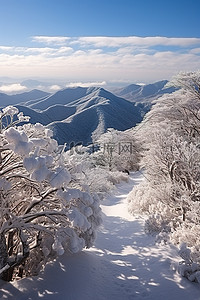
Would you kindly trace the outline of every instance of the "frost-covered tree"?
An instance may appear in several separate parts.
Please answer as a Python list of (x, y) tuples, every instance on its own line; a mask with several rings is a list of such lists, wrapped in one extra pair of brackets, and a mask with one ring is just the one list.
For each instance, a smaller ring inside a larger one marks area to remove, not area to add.
[(140, 150), (139, 146), (134, 137), (134, 129), (124, 131), (120, 131), (110, 128), (103, 134), (102, 134), (98, 140), (98, 143), (100, 147), (100, 151), (96, 152), (96, 162), (97, 164), (109, 169), (110, 171), (113, 170), (123, 171), (127, 170), (137, 170), (140, 157)]
[(82, 188), (90, 193), (96, 193), (101, 200), (114, 188), (116, 183), (128, 180), (128, 175), (124, 173), (117, 170), (112, 171), (106, 166), (105, 159), (103, 156), (105, 154), (99, 149), (99, 145), (93, 145), (88, 147), (78, 146), (64, 153), (65, 162), (72, 175), (71, 181), (74, 187), (83, 189)]
[[(0, 234), (0, 275), (1, 279), (9, 281), (15, 278), (37, 274), (40, 269), (44, 266), (46, 262), (65, 252), (75, 253), (79, 251), (84, 247), (91, 247), (96, 235), (96, 230), (101, 221), (101, 217), (98, 197), (89, 193), (83, 189), (74, 188), (72, 183), (71, 176), (66, 167), (64, 156), (64, 151), (60, 151), (56, 142), (52, 137), (52, 131), (39, 124), (27, 124), (20, 126), (20, 122), (28, 121), (28, 117), (24, 117), (16, 108), (10, 106), (3, 109), (0, 114)], [(17, 115), (17, 120), (13, 117)]]
[(163, 96), (155, 101), (152, 108), (138, 128), (138, 137), (145, 148), (141, 165), (144, 169), (145, 180), (142, 184), (135, 188), (129, 196), (130, 206), (130, 211), (135, 212), (142, 211), (149, 214), (149, 218), (146, 223), (146, 230), (150, 232), (154, 231), (161, 232), (162, 237), (169, 238), (174, 243), (179, 245), (183, 242), (187, 244), (191, 252), (192, 261), (200, 264), (200, 257), (199, 240), (193, 238), (199, 229), (200, 217), (199, 213), (200, 209), (200, 112), (200, 71), (195, 72), (181, 73), (172, 79), (170, 84), (180, 88), (176, 92)]
[(101, 199), (113, 189), (117, 183), (128, 180), (128, 175), (129, 171), (137, 170), (140, 156), (140, 148), (134, 137), (134, 129), (124, 131), (120, 131), (110, 128), (107, 132), (101, 135), (96, 143), (87, 147), (80, 146), (76, 146), (65, 152), (63, 157), (68, 168), (72, 174), (72, 181), (75, 187), (83, 187), (89, 192), (96, 192)]

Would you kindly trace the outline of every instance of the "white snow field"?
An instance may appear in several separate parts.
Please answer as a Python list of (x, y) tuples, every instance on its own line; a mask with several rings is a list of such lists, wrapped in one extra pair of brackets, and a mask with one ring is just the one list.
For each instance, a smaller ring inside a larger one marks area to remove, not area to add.
[(119, 184), (113, 195), (109, 197), (104, 201), (102, 206), (103, 216), (103, 224), (100, 230), (94, 247), (71, 256), (63, 255), (55, 262), (48, 264), (44, 271), (39, 276), (32, 278), (26, 278), (16, 282), (10, 283), (1, 283), (0, 299), (29, 300), (41, 299), (58, 300), (129, 300), (133, 299), (158, 300), (200, 300), (200, 285), (196, 283), (192, 283), (182, 277), (171, 268), (172, 262), (178, 263), (180, 259), (177, 254), (176, 248), (171, 246), (155, 245), (155, 237), (146, 235), (143, 228), (144, 222), (144, 218), (131, 216), (128, 212), (127, 206), (126, 197), (136, 183), (143, 179), (140, 173), (132, 173), (128, 183)]

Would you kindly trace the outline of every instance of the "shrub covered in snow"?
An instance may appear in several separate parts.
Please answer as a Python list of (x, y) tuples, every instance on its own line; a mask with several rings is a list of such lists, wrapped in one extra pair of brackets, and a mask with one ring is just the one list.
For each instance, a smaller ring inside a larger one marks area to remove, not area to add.
[(121, 171), (130, 170), (134, 171), (138, 170), (139, 166), (139, 162), (141, 154), (140, 153), (140, 149), (139, 145), (134, 137), (134, 128), (124, 131), (119, 131), (112, 128), (109, 128), (105, 133), (100, 136), (97, 142), (100, 147), (100, 151), (97, 152), (96, 159), (96, 164), (102, 166), (107, 167), (108, 170), (113, 171), (117, 171), (115, 170)]
[[(40, 124), (27, 124), (16, 127), (17, 123), (28, 121), (28, 118), (19, 113), (17, 108), (11, 106), (4, 108), (0, 114), (0, 234), (0, 275), (2, 279), (9, 281), (19, 276), (22, 277), (37, 274), (47, 261), (51, 260), (58, 255), (62, 255), (65, 251), (75, 253), (83, 249), (92, 245), (96, 235), (96, 230), (101, 222), (101, 212), (99, 206), (99, 199), (97, 195), (92, 194), (85, 190), (83, 186), (80, 188), (74, 188), (72, 177), (67, 168), (65, 163), (64, 152), (59, 150), (57, 143), (52, 137), (52, 131)], [(14, 115), (17, 115), (17, 121), (14, 121)]]
[(179, 265), (178, 270), (181, 275), (191, 281), (194, 281), (200, 283), (200, 263), (197, 263), (193, 261), (191, 252), (190, 248), (187, 247), (185, 243), (182, 243), (180, 247), (179, 254), (182, 258), (184, 260), (180, 262)]
[(113, 189), (117, 183), (128, 180), (129, 171), (133, 171), (138, 170), (140, 157), (140, 147), (134, 137), (134, 129), (124, 131), (120, 131), (110, 128), (105, 133), (100, 136), (91, 149), (91, 146), (87, 147), (78, 146), (74, 149), (69, 150), (65, 154), (65, 158), (69, 169), (72, 170), (73, 178), (75, 178), (76, 184), (87, 186), (88, 190), (97, 193), (101, 199)]
[(104, 149), (99, 149), (95, 151), (91, 150), (90, 146), (86, 147), (81, 146), (77, 146), (65, 152), (63, 156), (66, 164), (72, 175), (72, 181), (74, 186), (79, 187), (83, 187), (89, 192), (98, 194), (99, 198), (102, 199), (112, 190), (114, 189), (116, 184), (128, 180), (128, 174), (122, 171), (120, 164), (115, 166), (114, 168), (114, 164), (111, 171), (107, 159), (107, 153), (104, 153)]

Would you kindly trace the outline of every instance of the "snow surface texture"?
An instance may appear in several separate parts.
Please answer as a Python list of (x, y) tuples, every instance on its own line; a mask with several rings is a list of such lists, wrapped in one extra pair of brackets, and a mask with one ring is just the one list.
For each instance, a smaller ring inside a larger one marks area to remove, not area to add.
[(17, 282), (11, 283), (1, 283), (0, 299), (27, 300), (43, 299), (62, 300), (127, 300), (133, 299), (164, 300), (191, 300), (200, 300), (200, 285), (190, 282), (175, 272), (171, 267), (171, 263), (180, 261), (175, 247), (156, 245), (154, 236), (147, 236), (144, 232), (144, 220), (139, 217), (134, 217), (128, 214), (126, 197), (134, 185), (139, 183), (142, 178), (141, 173), (133, 173), (128, 183), (119, 184), (117, 190), (114, 195), (107, 198), (102, 206), (103, 216), (104, 222), (98, 234), (98, 237), (94, 247), (71, 256), (64, 255), (58, 260), (47, 265), (46, 270), (37, 277), (23, 279)]

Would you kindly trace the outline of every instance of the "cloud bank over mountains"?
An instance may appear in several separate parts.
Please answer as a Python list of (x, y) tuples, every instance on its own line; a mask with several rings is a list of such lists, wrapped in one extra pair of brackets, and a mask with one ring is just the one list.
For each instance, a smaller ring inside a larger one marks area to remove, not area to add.
[(43, 36), (35, 36), (30, 38), (30, 42), (28, 46), (14, 46), (0, 45), (0, 76), (10, 76), (20, 78), (29, 78), (39, 76), (45, 78), (65, 79), (66, 81), (77, 82), (88, 82), (93, 81), (104, 82), (119, 81), (130, 82), (151, 82), (155, 80), (168, 79), (181, 70), (188, 71), (196, 70), (200, 68), (200, 38), (190, 38), (162, 37), (158, 36), (152, 37), (139, 37), (135, 36), (123, 37), (92, 36), (88, 37)]

